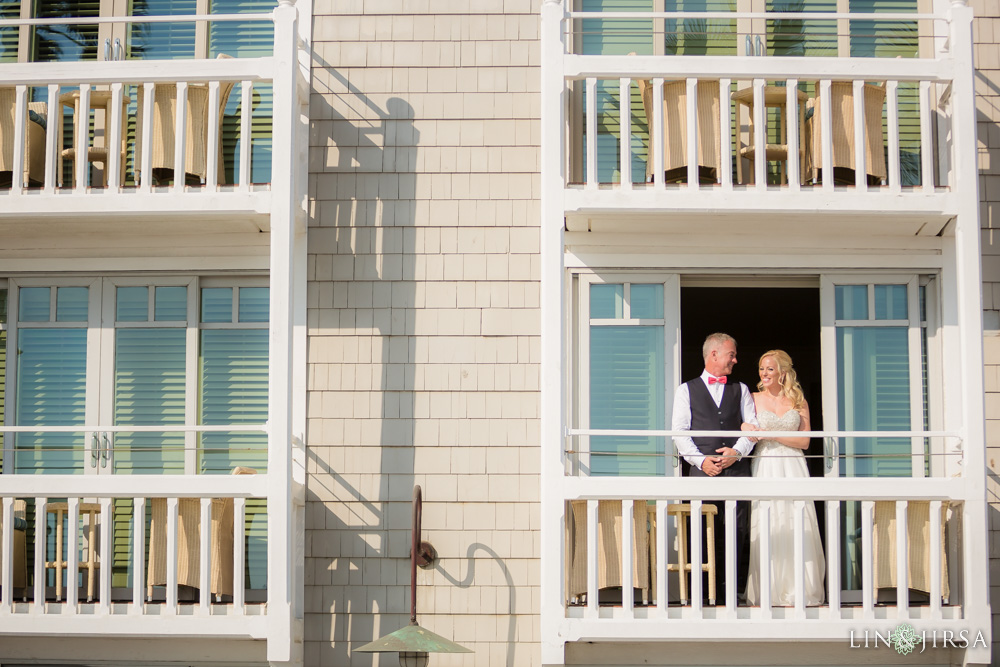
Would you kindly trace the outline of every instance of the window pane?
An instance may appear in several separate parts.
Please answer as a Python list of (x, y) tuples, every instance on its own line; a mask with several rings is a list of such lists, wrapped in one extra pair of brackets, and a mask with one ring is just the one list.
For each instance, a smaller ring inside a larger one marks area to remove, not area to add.
[(154, 320), (159, 321), (187, 321), (187, 288), (182, 286), (172, 286), (170, 287), (155, 287)]
[[(665, 424), (664, 395), (664, 339), (662, 326), (621, 327), (615, 326), (591, 327), (590, 374), (590, 427), (597, 429), (663, 429)], [(592, 475), (642, 475), (665, 474), (665, 439), (661, 437), (591, 437), (591, 467)]]
[[(195, 57), (195, 23), (189, 21), (174, 23), (140, 23), (130, 25), (129, 57), (133, 59), (189, 59)], [(132, 2), (131, 14), (135, 16), (160, 15), (188, 15), (197, 13), (196, 0), (144, 0), (140, 2)]]
[(209, 323), (232, 321), (233, 301), (233, 293), (232, 288), (205, 288), (201, 290), (201, 321)]
[(866, 285), (837, 285), (835, 290), (836, 320), (868, 320), (868, 294)]
[[(83, 425), (85, 420), (87, 331), (83, 329), (22, 329), (18, 336), (17, 377), (16, 390), (15, 423), (20, 426), (47, 425), (52, 426)], [(84, 437), (83, 433), (19, 433), (15, 440), (15, 472), (24, 473), (74, 474), (83, 472)]]
[(148, 309), (149, 305), (149, 298), (148, 287), (142, 286), (134, 287), (118, 287), (116, 291), (117, 301), (117, 309), (116, 320), (121, 322), (130, 321), (148, 321), (149, 317)]
[[(115, 425), (156, 425), (183, 424), (185, 420), (185, 368), (186, 330), (178, 328), (172, 329), (121, 329), (116, 332), (114, 418)], [(184, 434), (179, 432), (169, 433), (150, 432), (146, 433), (119, 432), (114, 435), (114, 472), (135, 474), (182, 473), (184, 464)]]
[[(263, 329), (222, 330), (202, 330), (201, 335), (200, 423), (207, 425), (234, 424), (263, 424), (268, 418), (268, 331)], [(205, 433), (201, 435), (202, 454), (200, 464), (200, 472), (230, 474), (235, 466), (246, 466), (263, 473), (267, 466), (267, 441), (264, 433), (238, 432), (234, 433)]]
[(632, 284), (630, 290), (631, 318), (636, 319), (663, 319), (663, 284)]
[(907, 290), (906, 285), (874, 285), (874, 294), (875, 320), (904, 320), (908, 318), (907, 309)]
[(269, 318), (269, 288), (263, 287), (257, 287), (253, 288), (245, 287), (239, 288), (239, 308), (238, 317), (240, 322), (267, 322)]
[(624, 291), (624, 286), (620, 284), (592, 284), (590, 290), (590, 318), (595, 319), (623, 319)]
[(61, 287), (57, 289), (56, 321), (88, 321), (88, 287)]
[(6, 289), (0, 289), (0, 323), (7, 323), (7, 303), (8, 305), (7, 291)]
[[(842, 327), (837, 329), (837, 343), (839, 426), (841, 430), (910, 430), (909, 359), (906, 327)], [(909, 476), (911, 472), (911, 441), (906, 438), (843, 438), (841, 445), (841, 475), (851, 477), (889, 477)]]
[(24, 287), (19, 289), (19, 307), (18, 318), (20, 322), (48, 322), (50, 318), (50, 307), (51, 289), (47, 287)]
[(918, 293), (920, 321), (925, 323), (927, 320), (927, 290), (926, 286), (920, 286)]

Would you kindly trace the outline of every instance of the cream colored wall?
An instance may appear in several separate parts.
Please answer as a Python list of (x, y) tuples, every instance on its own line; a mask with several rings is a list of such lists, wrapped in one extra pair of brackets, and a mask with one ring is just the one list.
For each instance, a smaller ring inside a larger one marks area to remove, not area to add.
[(424, 488), (424, 535), (441, 555), (435, 570), (419, 572), (418, 613), (422, 625), (475, 650), (475, 655), (434, 656), (434, 665), (534, 665), (539, 663), (539, 439), (538, 430), (539, 0), (339, 0), (318, 0), (315, 5), (310, 162), (308, 432), (305, 653), (306, 665), (389, 665), (349, 650), (408, 623), (410, 499), (415, 482)]
[(990, 517), (990, 601), (994, 616), (993, 629), (993, 656), (1000, 655), (1000, 485), (997, 480), (1000, 473), (1000, 121), (1000, 10), (1000, 5), (994, 0), (970, 0), (975, 13), (974, 31), (976, 67), (978, 142), (983, 259), (984, 357), (985, 365), (987, 461), (990, 475), (987, 492), (991, 504)]

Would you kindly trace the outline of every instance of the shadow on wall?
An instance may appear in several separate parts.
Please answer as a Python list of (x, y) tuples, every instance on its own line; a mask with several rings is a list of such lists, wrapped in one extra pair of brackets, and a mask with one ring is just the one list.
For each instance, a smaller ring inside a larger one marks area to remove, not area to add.
[[(316, 202), (310, 226), (310, 257), (318, 292), (317, 318), (311, 321), (317, 342), (331, 351), (323, 369), (329, 400), (317, 400), (309, 415), (313, 423), (337, 424), (324, 430), (324, 442), (310, 437), (308, 491), (313, 511), (324, 516), (309, 516), (307, 539), (305, 654), (307, 664), (366, 665), (395, 663), (395, 654), (380, 660), (373, 654), (352, 654), (352, 649), (408, 624), (410, 506), (414, 480), (415, 265), (420, 249), (416, 247), (416, 165), (419, 134), (413, 124), (414, 108), (403, 98), (361, 93), (340, 72), (314, 53), (314, 98), (310, 197)], [(434, 502), (434, 484), (425, 490), (425, 499)]]

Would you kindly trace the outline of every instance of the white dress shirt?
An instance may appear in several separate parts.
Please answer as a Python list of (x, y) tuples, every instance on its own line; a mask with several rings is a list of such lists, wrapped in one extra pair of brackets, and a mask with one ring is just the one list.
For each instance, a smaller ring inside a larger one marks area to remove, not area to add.
[[(689, 391), (686, 382), (675, 391), (672, 419), (672, 430), (691, 430), (691, 422), (692, 418)], [(691, 437), (675, 436), (672, 440), (677, 450), (689, 464), (701, 469), (705, 457), (698, 448)], [(754, 402), (749, 390), (745, 384), (739, 383), (741, 391), (740, 405), (742, 421), (758, 426)], [(706, 369), (700, 376), (717, 406), (721, 404), (725, 385), (720, 383), (709, 384), (709, 378), (713, 377)], [(732, 447), (746, 457), (752, 450), (754, 443), (742, 435)]]

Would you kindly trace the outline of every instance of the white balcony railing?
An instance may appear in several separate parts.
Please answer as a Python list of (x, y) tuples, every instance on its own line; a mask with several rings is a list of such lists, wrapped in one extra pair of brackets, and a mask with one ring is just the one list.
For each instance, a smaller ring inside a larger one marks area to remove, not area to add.
[[(255, 14), (94, 18), (87, 23), (174, 23), (263, 22), (274, 25), (274, 54), (264, 57), (193, 60), (126, 60), (0, 64), (0, 112), (13, 120), (13, 127), (0, 127), (4, 151), (0, 156), (0, 171), (10, 175), (9, 187), (0, 187), (4, 215), (16, 216), (101, 211), (135, 212), (141, 197), (147, 209), (265, 213), (271, 208), (269, 183), (254, 183), (253, 171), (272, 173), (271, 165), (254, 164), (253, 144), (265, 139), (272, 144), (274, 153), (263, 152), (255, 159), (271, 161), (281, 151), (293, 151), (292, 128), (277, 120), (285, 118), (261, 102), (261, 88), (269, 88), (278, 81), (298, 81), (297, 62), (287, 57), (289, 43), (294, 54), (296, 38), (294, 13), (278, 12)], [(239, 120), (229, 118), (223, 155), (223, 115), (230, 90), (238, 90)], [(48, 25), (81, 19), (6, 19), (0, 22), (5, 27)], [(220, 161), (229, 161), (229, 170), (220, 170)], [(229, 183), (225, 173), (239, 174)], [(275, 106), (287, 103), (276, 98)]]
[[(804, 435), (829, 439), (889, 437), (910, 439), (914, 446), (912, 478), (807, 477), (774, 479), (729, 477), (718, 479), (683, 477), (590, 477), (590, 459), (600, 453), (588, 451), (589, 437), (640, 435), (637, 431), (570, 429), (567, 433), (566, 468), (558, 486), (563, 509), (564, 543), (562, 614), (553, 624), (564, 641), (609, 641), (718, 640), (720, 624), (725, 624), (724, 637), (732, 641), (800, 639), (843, 642), (860, 626), (907, 622), (919, 631), (959, 631), (989, 626), (988, 611), (974, 604), (987, 569), (985, 533), (977, 527), (983, 516), (979, 482), (949, 471), (962, 470), (964, 454), (959, 433), (940, 431), (808, 432)], [(770, 513), (774, 503), (789, 502), (794, 509), (794, 605), (778, 606), (770, 597), (770, 567), (759, 568), (761, 599), (751, 607), (737, 602), (736, 503), (752, 502), (760, 525), (760, 563), (770, 563)], [(702, 547), (705, 524), (668, 511), (669, 504), (689, 503), (691, 516), (700, 516), (703, 504), (716, 502), (725, 527), (713, 536), (725, 544), (725, 562), (715, 563), (717, 582), (729, 582), (724, 596), (707, 605), (701, 576), (691, 576), (686, 600), (681, 597), (678, 571), (685, 560), (696, 573), (709, 561)], [(824, 530), (825, 580), (822, 604), (805, 605), (805, 507), (814, 501)], [(601, 590), (609, 583), (633, 582), (637, 595), (609, 595)], [(917, 562), (926, 565), (927, 576), (916, 586), (908, 579)], [(837, 461), (836, 447), (824, 454), (828, 471)], [(670, 437), (673, 431), (644, 431), (641, 436)], [(760, 437), (782, 437), (804, 433), (760, 432)], [(927, 464), (927, 458), (949, 458), (948, 464)], [(912, 541), (914, 526), (922, 527), (922, 538)], [(676, 459), (676, 453), (663, 451), (652, 455)], [(687, 549), (680, 553), (680, 533), (685, 534)], [(910, 588), (924, 588), (926, 597), (911, 593)], [(692, 434), (716, 437), (722, 433), (705, 431)], [(938, 443), (925, 452), (923, 442)]]
[[(0, 616), (4, 617), (4, 634), (63, 636), (82, 632), (153, 637), (176, 635), (268, 639), (266, 562), (275, 558), (263, 526), (272, 521), (284, 523), (291, 518), (272, 516), (268, 508), (268, 473), (253, 474), (205, 475), (4, 474), (0, 478)], [(100, 439), (95, 437), (95, 449), (80, 448), (83, 472), (112, 471), (115, 452), (100, 450)], [(151, 432), (163, 431), (163, 426), (87, 427), (42, 427), (46, 433)], [(173, 427), (184, 432), (266, 432), (266, 425)], [(36, 433), (39, 427), (0, 427), (6, 433)], [(253, 539), (246, 539), (250, 519), (254, 520)], [(248, 566), (257, 581), (249, 582)]]
[(944, 14), (879, 15), (879, 19), (938, 27), (932, 39), (921, 38), (932, 57), (892, 58), (684, 55), (582, 55), (580, 43), (597, 24), (628, 18), (632, 26), (656, 20), (713, 17), (764, 24), (775, 21), (872, 21), (872, 14), (762, 13), (685, 14), (646, 12), (569, 12), (560, 7), (543, 26), (544, 59), (552, 61), (542, 90), (544, 106), (554, 120), (542, 146), (561, 182), (566, 215), (632, 210), (636, 212), (749, 209), (753, 211), (824, 208), (835, 197), (837, 212), (953, 216), (957, 165), (977, 148), (957, 142), (953, 119), (974, 118), (973, 99), (955, 92), (969, 83), (968, 24)]

